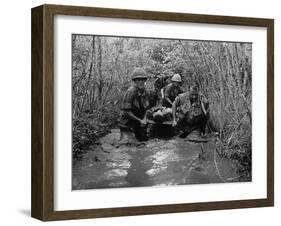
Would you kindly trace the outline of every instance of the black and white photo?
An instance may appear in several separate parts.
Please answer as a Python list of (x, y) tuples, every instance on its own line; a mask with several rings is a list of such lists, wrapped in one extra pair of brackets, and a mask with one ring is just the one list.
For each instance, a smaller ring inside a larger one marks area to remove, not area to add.
[(72, 190), (111, 188), (157, 186), (171, 186), (197, 184), (251, 182), (252, 178), (252, 42), (233, 42), (210, 40), (194, 40), (150, 38), (72, 34)]

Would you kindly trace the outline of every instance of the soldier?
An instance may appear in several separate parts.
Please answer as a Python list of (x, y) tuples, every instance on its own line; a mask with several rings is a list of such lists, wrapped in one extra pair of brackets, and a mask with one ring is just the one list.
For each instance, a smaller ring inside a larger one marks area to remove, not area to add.
[(168, 80), (169, 76), (163, 75), (157, 75), (156, 80), (154, 82), (154, 89), (159, 97), (160, 99), (161, 95), (161, 89), (167, 85), (168, 84)]
[[(194, 130), (198, 129), (202, 133), (200, 134), (205, 134), (205, 130), (206, 124), (209, 118), (209, 103), (206, 97), (200, 92), (199, 93), (198, 87), (195, 85), (190, 88), (190, 91), (179, 95), (176, 99), (173, 104), (172, 110), (173, 120), (173, 126), (177, 126), (183, 133), (179, 136), (183, 138), (185, 137)], [(175, 119), (178, 118), (178, 120)]]
[(146, 119), (147, 115), (147, 111), (150, 105), (149, 102), (149, 96), (145, 88), (145, 83), (147, 79), (147, 76), (144, 70), (140, 68), (136, 68), (133, 72), (132, 77), (133, 84), (127, 91), (124, 97), (122, 105), (122, 111), (120, 126), (121, 131), (131, 131), (135, 133), (136, 138), (140, 141), (147, 140), (147, 136), (146, 131), (147, 123)]
[(174, 101), (179, 94), (183, 92), (180, 86), (182, 81), (181, 78), (182, 77), (178, 74), (174, 74), (174, 75), (171, 80), (171, 83), (164, 87), (163, 89), (163, 93), (162, 106), (165, 107), (171, 108), (173, 104)]

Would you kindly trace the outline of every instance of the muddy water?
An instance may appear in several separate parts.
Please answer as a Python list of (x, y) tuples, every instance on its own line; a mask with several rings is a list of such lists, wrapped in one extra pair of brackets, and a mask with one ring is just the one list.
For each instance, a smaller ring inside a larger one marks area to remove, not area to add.
[(191, 184), (220, 183), (234, 181), (237, 177), (233, 163), (229, 160), (219, 157), (215, 152), (215, 144), (213, 138), (201, 139), (196, 135), (190, 135), (187, 139), (173, 138), (168, 140), (160, 139), (152, 139), (146, 142), (137, 142), (132, 134), (121, 134), (119, 130), (112, 130), (112, 132), (100, 140), (98, 144), (91, 146), (89, 150), (83, 155), (82, 159), (73, 163), (73, 179), (72, 184), (74, 190), (79, 189), (107, 188), (120, 187), (159, 186)]

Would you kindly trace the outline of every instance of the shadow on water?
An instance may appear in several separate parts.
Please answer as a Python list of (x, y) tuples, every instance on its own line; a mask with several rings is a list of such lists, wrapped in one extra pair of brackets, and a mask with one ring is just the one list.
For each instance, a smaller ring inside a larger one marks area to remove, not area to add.
[(144, 156), (142, 153), (138, 153), (138, 151), (133, 157), (131, 160), (131, 166), (128, 170), (128, 173), (126, 177), (125, 176), (125, 180), (129, 182), (131, 186), (135, 187), (144, 186), (150, 186), (151, 184), (150, 178), (149, 177), (146, 173), (146, 171), (150, 169), (152, 167), (148, 165), (143, 163)]

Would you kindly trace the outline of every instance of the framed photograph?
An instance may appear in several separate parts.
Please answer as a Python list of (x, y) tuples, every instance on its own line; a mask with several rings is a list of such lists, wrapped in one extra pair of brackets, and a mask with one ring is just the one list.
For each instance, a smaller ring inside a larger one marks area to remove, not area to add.
[(274, 202), (274, 19), (268, 19), (161, 12), (53, 5), (43, 5), (32, 9), (32, 216), (43, 221), (183, 212), (273, 206)]

